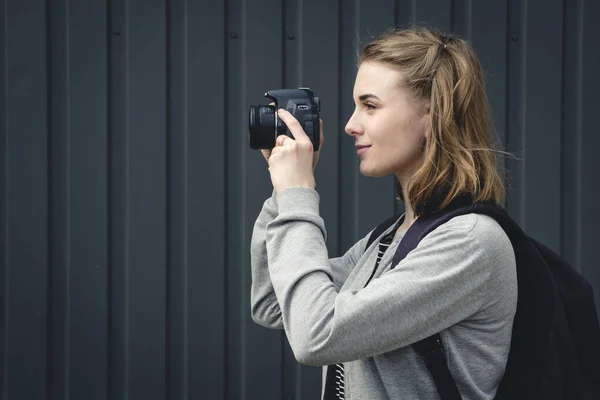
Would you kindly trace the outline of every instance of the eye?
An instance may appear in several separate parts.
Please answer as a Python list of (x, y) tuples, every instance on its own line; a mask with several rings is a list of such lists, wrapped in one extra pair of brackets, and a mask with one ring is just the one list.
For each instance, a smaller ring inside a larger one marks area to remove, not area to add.
[(374, 104), (366, 102), (364, 103), (363, 103), (367, 109), (368, 110), (373, 110), (377, 108)]

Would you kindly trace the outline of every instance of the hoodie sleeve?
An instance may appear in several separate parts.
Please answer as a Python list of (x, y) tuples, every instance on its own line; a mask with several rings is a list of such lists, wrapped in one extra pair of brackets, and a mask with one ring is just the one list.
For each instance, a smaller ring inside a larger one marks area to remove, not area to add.
[(251, 316), (256, 323), (271, 329), (282, 329), (281, 312), (279, 305), (272, 286), (267, 265), (268, 260), (267, 256), (266, 241), (266, 225), (270, 222), (274, 220), (278, 213), (276, 196), (278, 194), (273, 190), (272, 196), (265, 201), (257, 219), (254, 225), (250, 249), (251, 277), (252, 281), (251, 288)]
[[(274, 190), (271, 197), (264, 202), (263, 207), (254, 225), (250, 248), (251, 258), (251, 275), (252, 279), (251, 292), (251, 314), (254, 322), (265, 327), (273, 329), (283, 329), (281, 310), (274, 291), (269, 272), (266, 237), (267, 233), (267, 225), (278, 216), (277, 194)], [(342, 256), (329, 259), (328, 278), (337, 292), (338, 291), (364, 252), (369, 234), (359, 241)], [(325, 244), (325, 236), (322, 240)]]

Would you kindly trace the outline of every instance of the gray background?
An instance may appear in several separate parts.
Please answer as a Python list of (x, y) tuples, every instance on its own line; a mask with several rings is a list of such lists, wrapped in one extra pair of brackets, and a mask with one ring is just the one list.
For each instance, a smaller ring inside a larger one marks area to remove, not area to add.
[(0, 371), (0, 399), (316, 399), (320, 389), (320, 370), (297, 365), (282, 331), (270, 331), (253, 323), (249, 313), (249, 242), (254, 221), (271, 190), (267, 166), (260, 154), (247, 146), (247, 106), (264, 103), (264, 90), (309, 85), (321, 98), (326, 141), (316, 175), (331, 257), (341, 254), (379, 222), (396, 212), (393, 178), (375, 179), (360, 176), (352, 139), (342, 132), (353, 107), (351, 96), (359, 44), (397, 23), (420, 22), (470, 38), (484, 66), (495, 125), (504, 147), (519, 157), (506, 163), (512, 175), (507, 208), (525, 230), (563, 255), (600, 291), (600, 272), (595, 261), (600, 213), (594, 202), (599, 193), (600, 140), (596, 127), (600, 86), (600, 2), (589, 0), (420, 0), (337, 0), (200, 0), (0, 0)]

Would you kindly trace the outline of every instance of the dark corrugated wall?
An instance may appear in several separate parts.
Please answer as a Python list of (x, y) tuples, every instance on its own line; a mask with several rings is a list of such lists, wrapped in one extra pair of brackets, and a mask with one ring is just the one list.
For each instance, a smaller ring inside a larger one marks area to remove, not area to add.
[(600, 290), (600, 272), (595, 261), (600, 213), (597, 209), (600, 141), (596, 126), (600, 72), (600, 3), (592, 0), (517, 0), (486, 2), (466, 0), (375, 1), (175, 0), (42, 1), (0, 0), (0, 8), (0, 340), (1, 399), (315, 399), (320, 393), (320, 370), (297, 365), (283, 335), (255, 325), (249, 315), (249, 244), (253, 222), (271, 189), (266, 162), (247, 146), (247, 106), (262, 103), (264, 90), (308, 85), (321, 97), (326, 140), (317, 174), (321, 211), (329, 231), (328, 248), (332, 257), (339, 255), (383, 219), (396, 211), (393, 178), (376, 179), (360, 177), (352, 140), (342, 132), (353, 107), (351, 97), (358, 46), (368, 38), (396, 24), (420, 22), (470, 38), (484, 65), (496, 130), (505, 147), (520, 158), (506, 162), (513, 177), (508, 198), (508, 210), (528, 232), (564, 255)]

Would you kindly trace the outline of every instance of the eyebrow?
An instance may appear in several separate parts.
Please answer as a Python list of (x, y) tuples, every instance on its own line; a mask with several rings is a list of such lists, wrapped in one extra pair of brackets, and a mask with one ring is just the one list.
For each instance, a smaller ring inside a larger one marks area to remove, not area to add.
[(360, 96), (359, 95), (359, 100), (362, 101), (366, 100), (367, 99), (372, 98), (378, 100), (380, 99), (375, 95), (373, 94), (364, 94)]

